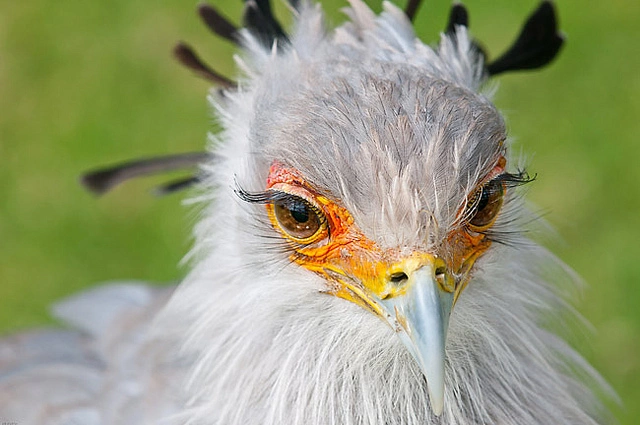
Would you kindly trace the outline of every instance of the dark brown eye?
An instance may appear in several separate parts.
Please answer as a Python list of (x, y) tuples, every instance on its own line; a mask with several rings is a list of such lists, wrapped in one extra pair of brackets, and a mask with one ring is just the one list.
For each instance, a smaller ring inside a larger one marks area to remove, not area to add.
[(292, 197), (290, 199), (282, 200), (273, 204), (275, 218), (282, 229), (290, 236), (295, 239), (304, 240), (308, 239), (315, 235), (321, 228), (322, 223), (318, 210), (302, 198)]
[(476, 191), (472, 197), (469, 204), (472, 209), (472, 215), (469, 224), (473, 230), (480, 231), (487, 229), (494, 221), (503, 203), (504, 187), (504, 183), (499, 180), (493, 180), (488, 182)]

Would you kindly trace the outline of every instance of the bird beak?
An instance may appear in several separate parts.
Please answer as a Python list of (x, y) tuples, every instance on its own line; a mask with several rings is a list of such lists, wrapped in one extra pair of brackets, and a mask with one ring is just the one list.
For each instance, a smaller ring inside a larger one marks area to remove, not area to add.
[(444, 262), (436, 257), (427, 256), (421, 263), (403, 267), (406, 280), (403, 285), (405, 289), (401, 294), (378, 300), (378, 304), (386, 314), (386, 320), (396, 331), (401, 340), (420, 367), (427, 380), (428, 391), (433, 412), (438, 416), (443, 412), (444, 399), (445, 343), (450, 314), (454, 300), (454, 292), (447, 283), (453, 281), (443, 267)]

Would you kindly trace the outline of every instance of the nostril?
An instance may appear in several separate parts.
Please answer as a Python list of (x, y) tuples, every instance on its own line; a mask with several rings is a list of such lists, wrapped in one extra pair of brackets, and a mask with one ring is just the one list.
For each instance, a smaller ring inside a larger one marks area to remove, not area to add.
[(408, 280), (408, 276), (403, 272), (398, 272), (390, 275), (389, 279), (391, 283), (393, 283), (397, 285), (401, 284)]
[(446, 268), (444, 267), (439, 267), (435, 270), (435, 274), (436, 278), (443, 278), (446, 273)]

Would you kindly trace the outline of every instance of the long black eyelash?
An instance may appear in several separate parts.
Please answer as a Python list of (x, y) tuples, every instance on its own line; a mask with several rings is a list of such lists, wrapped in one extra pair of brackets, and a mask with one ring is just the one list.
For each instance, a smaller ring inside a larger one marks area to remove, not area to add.
[(320, 208), (306, 199), (302, 197), (277, 190), (268, 190), (261, 192), (251, 193), (239, 187), (235, 189), (235, 193), (245, 202), (256, 204), (278, 204), (276, 203), (286, 204), (293, 201), (301, 201), (308, 205), (318, 216), (321, 221), (327, 220), (326, 219)]
[(520, 186), (531, 182), (536, 179), (536, 174), (532, 177), (524, 170), (520, 170), (516, 173), (510, 173), (506, 172), (501, 174), (486, 182), (475, 192), (474, 196), (469, 203), (468, 211), (473, 211), (475, 207), (477, 199), (482, 192), (490, 186), (490, 183), (496, 182), (500, 182), (504, 184), (505, 188), (511, 188)]
[[(276, 250), (286, 256), (296, 252), (290, 241), (285, 240), (279, 235), (274, 234), (271, 223), (265, 218), (259, 218), (257, 222), (250, 223), (252, 234), (261, 238), (262, 242), (261, 246), (268, 246), (271, 252)], [(285, 195), (281, 192), (272, 190), (268, 190), (263, 192), (249, 192), (243, 189), (236, 184), (236, 188), (234, 191), (239, 198), (244, 201), (251, 204), (268, 204), (282, 200), (283, 196), (277, 195)]]
[[(493, 226), (488, 229), (480, 232), (478, 232), (483, 234), (493, 242), (509, 246), (517, 246), (517, 243), (522, 243), (519, 237), (522, 233), (522, 230), (509, 231), (496, 228), (496, 226)], [(507, 188), (517, 187), (531, 182), (536, 179), (537, 175), (530, 176), (525, 170), (519, 170), (515, 173), (504, 173), (495, 177), (495, 178), (489, 181), (496, 181), (503, 182)], [(517, 219), (511, 218), (506, 222), (510, 223), (514, 223)], [(504, 213), (505, 204), (502, 208), (503, 209), (502, 213)]]
[(284, 192), (280, 191), (272, 190), (268, 190), (261, 192), (249, 192), (239, 187), (236, 187), (235, 192), (239, 198), (246, 202), (254, 204), (267, 204), (279, 202), (283, 202), (291, 199), (295, 195), (290, 195)]
[(524, 170), (520, 170), (516, 173), (510, 173), (506, 172), (501, 174), (486, 182), (474, 192), (468, 203), (467, 210), (467, 214), (469, 218), (474, 214), (481, 195), (486, 191), (491, 192), (491, 183), (499, 182), (504, 184), (504, 188), (510, 188), (520, 186), (533, 181), (536, 176), (530, 177), (528, 173)]
[[(286, 205), (291, 202), (296, 201), (302, 201), (316, 214), (322, 225), (327, 225), (327, 218), (321, 209), (309, 201), (299, 196), (290, 194), (279, 190), (268, 190), (261, 192), (249, 192), (238, 186), (235, 191), (239, 198), (246, 202), (254, 204), (278, 204), (278, 203)], [(300, 248), (313, 245), (313, 243), (306, 244), (298, 243), (294, 243)]]
[(520, 186), (531, 182), (536, 179), (537, 175), (535, 175), (532, 177), (524, 170), (518, 170), (518, 173), (504, 173), (499, 175), (495, 177), (492, 181), (497, 181), (505, 183), (506, 187), (508, 188)]

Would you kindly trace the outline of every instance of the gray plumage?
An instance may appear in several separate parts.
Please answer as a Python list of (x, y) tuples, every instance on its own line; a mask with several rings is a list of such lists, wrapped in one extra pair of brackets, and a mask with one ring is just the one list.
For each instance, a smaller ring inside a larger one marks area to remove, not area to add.
[[(238, 194), (262, 192), (275, 160), (297, 170), (314, 190), (348, 210), (359, 230), (380, 249), (405, 254), (420, 250), (447, 259), (457, 247), (448, 245), (449, 236), (463, 227), (472, 194), (509, 151), (504, 121), (482, 88), (487, 77), (482, 56), (462, 25), (442, 37), (439, 46), (431, 48), (416, 38), (406, 14), (387, 2), (380, 17), (358, 0), (346, 11), (351, 20), (334, 30), (326, 29), (320, 8), (304, 3), (298, 8), (294, 33), (265, 49), (264, 38), (242, 28), (233, 34), (245, 46), (237, 64), (243, 72), (237, 90), (209, 97), (224, 130), (210, 139), (216, 163), (203, 163), (203, 180), (194, 201), (204, 205), (191, 258), (194, 268), (164, 307), (170, 291), (156, 291), (140, 286), (111, 286), (66, 302), (56, 309), (58, 317), (84, 332), (53, 331), (5, 340), (0, 348), (0, 418), (17, 419), (19, 423), (112, 424), (150, 423), (213, 424), (389, 424), (599, 424), (607, 419), (594, 393), (610, 391), (595, 371), (549, 327), (571, 311), (559, 295), (576, 283), (574, 277), (557, 259), (523, 235), (532, 218), (516, 189), (510, 187), (490, 234), (494, 241), (473, 265), (470, 280), (451, 312), (446, 341), (444, 410), (436, 416), (423, 370), (393, 329), (379, 317), (356, 304), (327, 293), (327, 280), (292, 261), (291, 249), (270, 220), (263, 204), (246, 202)], [(40, 348), (59, 338), (68, 342), (43, 354)], [(35, 405), (28, 384), (43, 388)], [(453, 273), (452, 279), (459, 283), (466, 277)], [(69, 388), (70, 401), (59, 388)]]
[(158, 423), (169, 414), (176, 413), (183, 373), (177, 363), (173, 362), (161, 339), (154, 338), (150, 330), (153, 319), (172, 293), (172, 289), (156, 289), (140, 282), (113, 282), (71, 297), (53, 306), (52, 314), (74, 330), (38, 330), (9, 337), (0, 341), (0, 420), (22, 424), (94, 425), (107, 424)]

